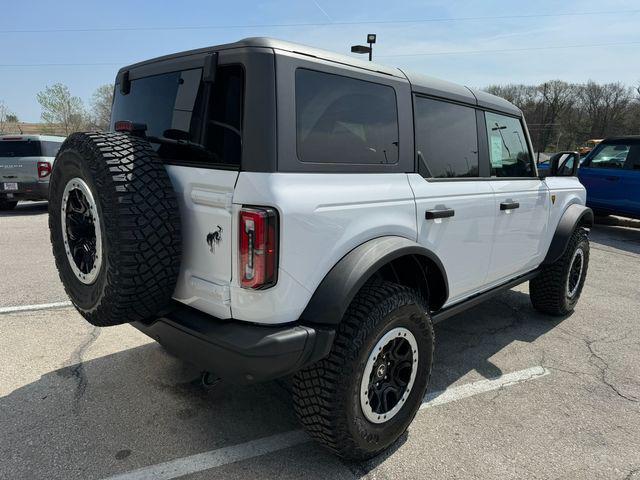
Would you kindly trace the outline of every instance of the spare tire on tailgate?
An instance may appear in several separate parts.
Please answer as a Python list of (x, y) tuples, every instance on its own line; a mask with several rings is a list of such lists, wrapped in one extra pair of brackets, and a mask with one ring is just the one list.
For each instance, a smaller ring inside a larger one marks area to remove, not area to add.
[(63, 144), (56, 158), (50, 182), (49, 225), (54, 257), (61, 280), (73, 304), (88, 322), (97, 326), (108, 326), (149, 319), (168, 307), (178, 276), (181, 257), (181, 238), (178, 202), (165, 167), (149, 143), (143, 139), (121, 133), (105, 132), (101, 133), (73, 133)]

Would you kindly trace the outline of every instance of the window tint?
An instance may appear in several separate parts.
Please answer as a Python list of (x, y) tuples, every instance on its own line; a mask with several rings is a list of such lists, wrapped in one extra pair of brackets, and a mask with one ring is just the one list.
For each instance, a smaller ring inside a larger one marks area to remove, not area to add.
[(239, 166), (241, 157), (242, 125), (242, 118), (244, 93), (244, 69), (238, 65), (219, 67), (211, 99), (210, 113), (211, 112), (206, 131), (205, 145), (221, 162)]
[(0, 141), (0, 157), (18, 157), (41, 156), (40, 142), (31, 140), (21, 141), (8, 140), (6, 141)]
[(632, 148), (630, 144), (617, 143), (615, 144), (600, 144), (597, 149), (590, 158), (589, 167), (594, 168), (623, 169)]
[(297, 69), (296, 74), (296, 130), (298, 155), (301, 162), (322, 163), (376, 164), (396, 164), (398, 160), (398, 127), (396, 97), (392, 87), (346, 77), (302, 69)]
[(533, 177), (535, 173), (520, 119), (489, 112), (485, 112), (492, 176), (503, 177)]
[(62, 144), (61, 142), (46, 141), (42, 141), (41, 144), (42, 152), (42, 156), (51, 157), (55, 157), (57, 154)]
[(415, 97), (414, 111), (415, 115), (415, 139), (418, 159), (419, 171), (422, 176), (429, 178), (477, 177), (479, 173), (478, 166), (478, 150), (475, 109), (436, 100)]
[(202, 69), (193, 69), (141, 78), (132, 81), (129, 95), (123, 95), (116, 89), (111, 121), (113, 125), (118, 120), (126, 120), (147, 125), (147, 135), (161, 157), (170, 161), (193, 162), (208, 164), (240, 165), (241, 151), (241, 121), (244, 78), (242, 68), (238, 66), (223, 66), (218, 69), (210, 101), (210, 118), (205, 122), (205, 95), (208, 85), (202, 82)]

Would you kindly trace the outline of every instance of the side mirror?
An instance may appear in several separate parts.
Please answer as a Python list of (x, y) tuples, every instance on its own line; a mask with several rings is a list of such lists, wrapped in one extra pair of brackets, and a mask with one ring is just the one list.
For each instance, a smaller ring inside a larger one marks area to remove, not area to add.
[(580, 161), (580, 156), (578, 152), (574, 151), (564, 151), (554, 154), (549, 161), (550, 167), (548, 176), (576, 176)]

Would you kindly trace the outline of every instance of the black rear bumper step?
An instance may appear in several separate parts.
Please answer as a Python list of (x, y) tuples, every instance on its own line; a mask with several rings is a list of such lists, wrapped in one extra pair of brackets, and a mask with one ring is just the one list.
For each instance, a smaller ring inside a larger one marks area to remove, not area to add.
[(139, 322), (131, 323), (134, 327), (157, 341), (173, 354), (182, 359), (233, 383), (246, 384), (270, 380), (286, 376), (328, 355), (333, 342), (335, 331), (331, 329), (324, 329), (297, 324), (266, 326), (252, 324), (236, 320), (222, 320), (185, 306), (176, 308), (170, 313), (148, 324)]

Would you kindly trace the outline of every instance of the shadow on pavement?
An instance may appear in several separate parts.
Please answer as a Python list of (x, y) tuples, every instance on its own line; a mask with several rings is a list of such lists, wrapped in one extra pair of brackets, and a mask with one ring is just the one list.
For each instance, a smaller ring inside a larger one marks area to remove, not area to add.
[(603, 245), (631, 253), (640, 254), (640, 222), (636, 221), (637, 227), (629, 227), (627, 223), (623, 225), (606, 225), (597, 223), (591, 230), (590, 235), (590, 240), (594, 243)]
[[(80, 363), (73, 363), (44, 375), (38, 380), (15, 390), (0, 400), (0, 455), (0, 478), (99, 478), (201, 452), (237, 444), (299, 428), (295, 420), (288, 393), (277, 382), (245, 387), (223, 384), (209, 392), (201, 388), (197, 371), (170, 356), (155, 342)], [(503, 373), (489, 358), (515, 341), (532, 342), (558, 324), (534, 312), (526, 294), (509, 290), (485, 304), (436, 326), (437, 349), (430, 391), (443, 390), (467, 373), (475, 370), (488, 379)], [(407, 439), (406, 434), (390, 451), (372, 461), (360, 464), (342, 463), (328, 454), (316, 452), (320, 447), (313, 445), (313, 456), (304, 449), (296, 452), (293, 468), (313, 476), (314, 462), (344, 470), (344, 465), (356, 476), (364, 475), (391, 455)]]
[(17, 206), (12, 210), (0, 211), (0, 217), (22, 216), (33, 215), (48, 214), (48, 202), (44, 201), (39, 202), (19, 202)]

